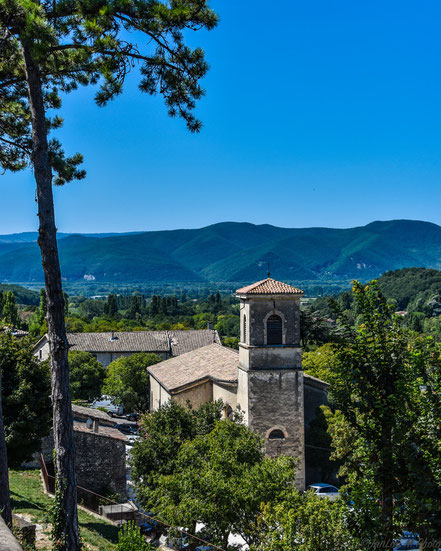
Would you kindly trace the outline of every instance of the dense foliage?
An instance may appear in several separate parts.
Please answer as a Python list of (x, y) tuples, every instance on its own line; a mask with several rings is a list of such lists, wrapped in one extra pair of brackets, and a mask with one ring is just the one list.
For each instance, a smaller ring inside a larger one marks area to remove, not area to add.
[(319, 497), (309, 492), (303, 495), (293, 491), (282, 503), (265, 504), (256, 526), (255, 543), (251, 545), (251, 551), (335, 551), (339, 550), (354, 551), (364, 551), (371, 548), (368, 540), (363, 541), (362, 534), (358, 533), (351, 528), (349, 521), (352, 509), (341, 499), (334, 502)]
[(19, 340), (7, 333), (0, 334), (0, 364), (2, 371), (2, 392), (3, 414), (8, 454), (8, 462), (10, 467), (19, 466), (23, 461), (31, 459), (32, 454), (40, 448), (41, 439), (49, 434), (51, 425), (50, 382), (49, 368), (47, 364), (39, 362), (33, 355), (31, 342), (27, 338)]
[(71, 394), (72, 400), (83, 400), (89, 402), (101, 397), (102, 393), (102, 388), (106, 374), (106, 370), (102, 365), (91, 353), (80, 351), (73, 351), (69, 353), (70, 378)]
[(410, 337), (375, 283), (363, 286), (356, 282), (354, 286), (354, 298), (362, 323), (352, 328), (352, 336), (329, 357), (332, 373), (332, 394), (336, 410), (326, 412), (336, 457), (342, 461), (341, 473), (351, 490), (351, 499), (358, 516), (359, 529), (387, 548), (393, 548), (393, 539), (400, 529), (413, 529), (427, 540), (441, 537), (441, 523), (439, 519), (441, 488), (440, 470), (441, 456), (439, 417), (441, 405), (441, 351), (432, 339)]
[[(402, 325), (410, 330), (434, 336), (437, 340), (441, 341), (441, 272), (435, 269), (415, 268), (406, 268), (387, 272), (377, 279), (377, 284), (393, 310), (399, 313)], [(353, 296), (348, 290), (338, 296), (336, 300), (323, 297), (315, 300), (311, 306), (311, 315), (318, 317), (331, 318), (335, 319), (338, 313), (346, 317), (346, 321), (353, 324), (363, 322), (357, 304)]]
[(11, 326), (14, 328), (20, 327), (20, 323), (18, 311), (15, 301), (15, 297), (12, 291), (0, 293), (0, 319), (3, 323)]
[(148, 511), (152, 505), (150, 492), (156, 488), (156, 476), (161, 475), (169, 475), (174, 472), (179, 451), (185, 441), (194, 439), (197, 435), (206, 434), (213, 429), (215, 421), (221, 419), (223, 411), (223, 407), (221, 402), (203, 404), (199, 408), (193, 409), (189, 404), (182, 406), (173, 399), (157, 410), (141, 418), (141, 431), (148, 437), (137, 443), (132, 450), (132, 478), (137, 484), (137, 497)]
[(118, 533), (118, 541), (116, 545), (116, 551), (153, 551), (155, 548), (144, 540), (145, 539), (141, 532), (140, 528), (132, 521), (123, 524)]
[(120, 404), (127, 412), (144, 412), (149, 409), (150, 401), (150, 377), (146, 368), (161, 361), (161, 357), (155, 354), (140, 353), (136, 353), (126, 357), (121, 357), (111, 363), (106, 370), (106, 377), (104, 381), (103, 390), (104, 394), (110, 396), (114, 402)]
[(147, 436), (146, 440), (135, 445), (133, 453), (133, 476), (137, 483), (137, 494), (142, 504), (160, 518), (176, 526), (180, 526), (195, 534), (197, 522), (204, 523), (203, 536), (224, 549), (229, 548), (228, 541), (230, 533), (240, 534), (250, 545), (254, 540), (254, 528), (262, 503), (280, 501), (295, 485), (295, 459), (287, 457), (273, 459), (265, 458), (263, 443), (260, 437), (245, 426), (238, 415), (233, 419), (220, 419), (222, 404), (207, 404), (194, 411), (172, 402), (145, 418), (143, 426)]

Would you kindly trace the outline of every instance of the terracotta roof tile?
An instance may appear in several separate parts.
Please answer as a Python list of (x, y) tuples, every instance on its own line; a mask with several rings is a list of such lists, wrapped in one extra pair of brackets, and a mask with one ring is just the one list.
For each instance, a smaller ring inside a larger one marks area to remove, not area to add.
[(67, 336), (69, 344), (72, 350), (79, 350), (93, 352), (141, 352), (145, 351), (158, 352), (169, 352), (169, 343), (166, 331), (140, 331), (138, 332), (125, 332), (83, 333), (69, 333)]
[(213, 343), (221, 344), (221, 342), (217, 331), (210, 329), (204, 330), (184, 330), (168, 331), (171, 344), (172, 356), (178, 356)]
[(268, 278), (250, 285), (244, 287), (237, 290), (235, 294), (254, 294), (261, 295), (282, 294), (299, 295), (303, 295), (303, 291), (285, 283), (275, 280), (271, 278)]
[(171, 358), (148, 368), (149, 373), (167, 390), (171, 392), (175, 391), (192, 383), (206, 379), (233, 383), (237, 382), (237, 370), (239, 359), (238, 352), (232, 349), (216, 344), (213, 344), (197, 349), (177, 357)]
[(149, 331), (86, 333), (69, 333), (67, 337), (71, 350), (76, 350), (92, 352), (127, 352), (131, 353), (140, 352), (161, 352), (170, 353), (175, 356), (215, 342), (220, 343), (219, 334), (214, 330), (180, 330), (176, 331)]
[(76, 404), (72, 404), (72, 409), (73, 417), (84, 418), (98, 419), (99, 420), (114, 424), (114, 420), (104, 411), (93, 408), (86, 407), (80, 406)]
[(111, 427), (103, 426), (99, 426), (98, 432), (94, 432), (93, 430), (87, 428), (86, 424), (84, 422), (74, 421), (73, 424), (73, 430), (76, 431), (92, 434), (98, 437), (106, 437), (122, 441), (129, 444), (129, 440), (126, 435), (125, 435), (117, 429)]

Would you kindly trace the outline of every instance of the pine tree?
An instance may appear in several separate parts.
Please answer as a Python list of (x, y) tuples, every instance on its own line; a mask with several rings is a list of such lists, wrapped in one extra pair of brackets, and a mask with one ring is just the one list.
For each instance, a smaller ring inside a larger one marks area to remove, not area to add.
[[(79, 168), (83, 158), (79, 153), (67, 158), (59, 141), (49, 137), (50, 132), (62, 126), (62, 118), (49, 115), (62, 104), (59, 91), (70, 92), (82, 85), (101, 85), (94, 99), (101, 107), (122, 92), (126, 76), (136, 63), (140, 64), (140, 90), (152, 95), (159, 93), (163, 96), (170, 115), (183, 117), (190, 131), (199, 131), (201, 124), (192, 113), (196, 101), (204, 95), (200, 83), (208, 68), (202, 49), (188, 47), (184, 41), (184, 30), (211, 29), (217, 24), (216, 15), (208, 8), (206, 0), (178, 0), (171, 3), (165, 0), (100, 0), (92, 2), (76, 2), (72, 0), (0, 0), (0, 162), (1, 168), (15, 172), (31, 166), (35, 178), (39, 223), (39, 239), (46, 288), (48, 333), (53, 384), (52, 397), (54, 416), (54, 439), (56, 454), (56, 472), (65, 522), (62, 528), (64, 550), (79, 550), (74, 450), (65, 319), (52, 187), (85, 177), (85, 172)], [(137, 42), (129, 42), (134, 34)]]

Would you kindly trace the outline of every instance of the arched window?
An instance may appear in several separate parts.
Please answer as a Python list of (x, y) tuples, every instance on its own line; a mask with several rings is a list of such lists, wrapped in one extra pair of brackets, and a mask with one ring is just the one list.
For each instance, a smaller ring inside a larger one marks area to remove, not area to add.
[(274, 314), (269, 316), (267, 320), (267, 345), (276, 345), (283, 344), (282, 337), (282, 320), (280, 316)]
[(246, 343), (247, 337), (247, 320), (246, 315), (244, 315), (243, 320), (243, 342)]
[(282, 430), (278, 429), (273, 429), (275, 430), (272, 430), (268, 437), (269, 440), (284, 440), (285, 438), (285, 436)]

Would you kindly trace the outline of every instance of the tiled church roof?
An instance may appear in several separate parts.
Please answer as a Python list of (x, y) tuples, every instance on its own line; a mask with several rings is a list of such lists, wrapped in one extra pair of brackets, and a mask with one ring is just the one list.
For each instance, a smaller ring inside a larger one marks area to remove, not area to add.
[(149, 373), (167, 390), (171, 392), (175, 391), (190, 384), (207, 380), (219, 381), (233, 383), (237, 382), (237, 371), (239, 359), (238, 352), (230, 348), (217, 344), (212, 344), (201, 348), (197, 349), (182, 355), (165, 360), (148, 368)]
[[(170, 358), (148, 368), (148, 372), (169, 392), (173, 393), (185, 388), (189, 385), (200, 384), (208, 380), (236, 384), (238, 380), (238, 370), (239, 356), (238, 351), (216, 344), (213, 344), (197, 349), (177, 357)], [(304, 373), (305, 385), (314, 387), (327, 388), (329, 385), (321, 380)]]
[(236, 294), (246, 294), (265, 295), (278, 294), (303, 295), (303, 291), (285, 283), (275, 280), (271, 278), (268, 278), (263, 280), (239, 289), (236, 292)]

